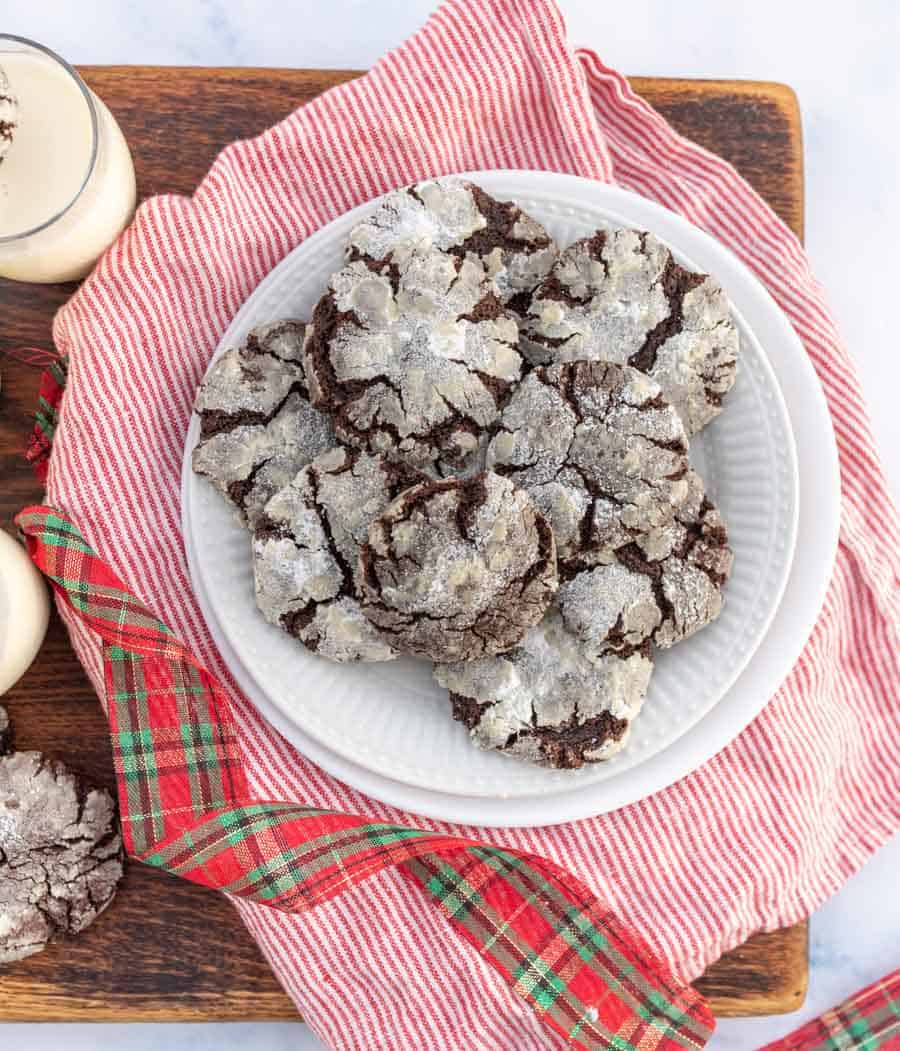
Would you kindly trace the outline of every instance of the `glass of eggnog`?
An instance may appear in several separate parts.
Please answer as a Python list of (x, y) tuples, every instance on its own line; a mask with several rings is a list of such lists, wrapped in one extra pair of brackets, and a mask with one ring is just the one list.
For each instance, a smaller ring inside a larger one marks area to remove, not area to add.
[(0, 34), (0, 276), (28, 282), (63, 282), (82, 278), (130, 221), (136, 204), (135, 174), (129, 148), (114, 117), (73, 68), (46, 47), (20, 37)]

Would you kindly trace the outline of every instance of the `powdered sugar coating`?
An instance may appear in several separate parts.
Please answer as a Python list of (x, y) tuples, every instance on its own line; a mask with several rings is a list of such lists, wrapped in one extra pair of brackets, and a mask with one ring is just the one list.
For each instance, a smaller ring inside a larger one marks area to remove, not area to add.
[(567, 768), (608, 759), (625, 745), (629, 724), (641, 709), (653, 669), (648, 649), (627, 654), (607, 653), (592, 662), (579, 642), (567, 629), (555, 605), (540, 623), (530, 630), (517, 648), (503, 655), (435, 666), (435, 680), (450, 691), (455, 717), (468, 727), (474, 744), (544, 765)]
[(604, 360), (637, 367), (657, 381), (665, 397), (678, 411), (690, 437), (721, 412), (722, 399), (735, 383), (739, 338), (724, 291), (713, 278), (686, 270), (675, 262), (669, 250), (654, 235), (636, 230), (603, 231), (573, 244), (561, 254), (548, 280), (535, 292), (524, 325), (522, 346), (527, 357), (536, 364), (578, 360)]
[(662, 399), (658, 386), (638, 370), (602, 362), (575, 362), (533, 370), (512, 394), (487, 450), (487, 467), (502, 473), (529, 491), (554, 528), (560, 561), (582, 565), (607, 560), (610, 552), (652, 529), (668, 524), (687, 496), (687, 440), (678, 414)]
[(194, 408), (201, 418), (201, 424), (206, 432), (216, 432), (232, 418), (243, 414), (261, 418), (270, 418), (291, 391), (306, 389), (303, 361), (303, 344), (306, 326), (304, 322), (293, 319), (284, 319), (253, 328), (240, 348), (225, 351), (213, 365), (199, 388)]
[(47, 942), (62, 935), (75, 935), (86, 929), (111, 902), (123, 873), (123, 849), (115, 803), (107, 790), (90, 788), (62, 764), (31, 750), (0, 756), (0, 967), (41, 951)]
[(234, 506), (252, 529), (269, 498), (292, 478), (301, 467), (334, 444), (334, 434), (329, 418), (313, 408), (308, 401), (302, 362), (304, 323), (289, 318), (253, 330), (242, 347), (226, 351), (213, 365), (198, 392), (194, 408), (200, 418), (201, 436), (191, 455), (193, 471), (209, 480)]
[(362, 588), (365, 614), (404, 651), (442, 661), (466, 660), (511, 649), (543, 615), (557, 587), (556, 553), (551, 530), (526, 493), (495, 474), (484, 473), (472, 478), (423, 483), (402, 493), (370, 526), (368, 541), (361, 550)]
[(337, 434), (343, 441), (400, 459), (435, 474), (441, 460), (460, 470), (470, 466), (482, 444), (481, 438), (498, 415), (498, 398), (520, 377), (521, 359), (517, 349), (518, 328), (515, 319), (503, 309), (482, 263), (467, 257), (464, 261), (434, 249), (414, 251), (400, 261), (372, 267), (360, 259), (349, 263), (331, 278), (328, 291), (316, 307), (306, 344), (306, 365), (313, 405), (332, 414)]
[(359, 450), (336, 447), (314, 459), (268, 502), (254, 535), (253, 550), (256, 603), (268, 621), (291, 633), (313, 651), (334, 661), (381, 661), (395, 658), (396, 650), (363, 615), (357, 597), (357, 568), (359, 549), (373, 517), (381, 512), (398, 492), (422, 477), (415, 472)]
[(397, 253), (400, 257), (420, 248), (437, 248), (445, 251), (462, 244), (475, 233), (487, 227), (487, 219), (479, 209), (469, 183), (451, 176), (426, 181), (388, 193), (382, 200), (377, 209), (354, 228), (348, 237), (348, 249), (378, 261)]
[(705, 495), (702, 479), (693, 471), (688, 474), (689, 495), (674, 521), (615, 551), (610, 562), (578, 573), (561, 585), (558, 602), (566, 625), (580, 641), (593, 659), (609, 651), (633, 648), (651, 640), (664, 649), (686, 638), (713, 621), (722, 610), (722, 589), (730, 574), (733, 558), (722, 517)]
[(513, 203), (497, 201), (478, 186), (458, 177), (447, 176), (429, 180), (389, 193), (374, 212), (351, 231), (348, 246), (349, 258), (363, 256), (374, 261), (392, 259), (399, 264), (410, 252), (434, 248), (464, 258), (469, 255), (483, 262), (504, 302), (521, 293), (530, 293), (549, 272), (557, 256), (557, 250), (545, 229)]

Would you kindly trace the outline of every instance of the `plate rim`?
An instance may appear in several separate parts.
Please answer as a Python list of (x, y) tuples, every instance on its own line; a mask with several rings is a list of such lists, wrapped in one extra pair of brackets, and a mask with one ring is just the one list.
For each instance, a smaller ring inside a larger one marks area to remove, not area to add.
[[(514, 801), (500, 796), (468, 796), (416, 786), (378, 773), (338, 753), (293, 722), (257, 685), (227, 640), (210, 605), (193, 553), (188, 486), (192, 478), (189, 462), (193, 425), (187, 435), (182, 476), (182, 520), (191, 579), (208, 628), (232, 672), (239, 667), (241, 674), (234, 673), (252, 702), (277, 729), (323, 768), (359, 788), (391, 804), (443, 819), (482, 823), (491, 804), (500, 801), (506, 807)], [(523, 821), (505, 813), (487, 823), (494, 825), (549, 823), (602, 812), (643, 797), (686, 775), (733, 739), (764, 705), (771, 691), (767, 691), (760, 704), (730, 731), (719, 732), (712, 748), (693, 749), (698, 758), (685, 764), (675, 773), (653, 778), (641, 790), (611, 791), (617, 782), (632, 781), (636, 775), (671, 754), (686, 733), (669, 746), (616, 776), (593, 784), (578, 785), (550, 793), (516, 795), (515, 802), (531, 806), (534, 800), (544, 799), (560, 805), (561, 813)], [(745, 284), (749, 284), (764, 301), (768, 312), (779, 320), (787, 343), (794, 343), (793, 352), (805, 362), (820, 397), (831, 430), (825, 399), (805, 352), (788, 321), (759, 281), (729, 250), (693, 224), (652, 201), (626, 190), (559, 173), (512, 170), (463, 173), (467, 178), (488, 183), (525, 177), (533, 191), (537, 182), (554, 181), (553, 196), (563, 198), (560, 185), (609, 196), (627, 206), (651, 211), (653, 219), (709, 243), (714, 254), (729, 260)], [(694, 723), (695, 733), (724, 702), (738, 680), (747, 674), (780, 609), (795, 567), (792, 556), (780, 582), (778, 598), (766, 619), (766, 626), (743, 668), (738, 669), (714, 706)], [(279, 271), (302, 246), (298, 245), (258, 284), (232, 320), (210, 362), (233, 340), (231, 333), (239, 329), (253, 299), (278, 278)], [(795, 439), (792, 416), (787, 407), (775, 368), (752, 324), (744, 316), (745, 324), (762, 350), (761, 358), (791, 436)], [(789, 456), (794, 494), (791, 519), (791, 555), (796, 541), (800, 511), (797, 451), (794, 439)], [(332, 221), (301, 243), (307, 247), (317, 239), (327, 237), (335, 223), (349, 223), (372, 206), (371, 200)], [(609, 221), (635, 225), (638, 219), (618, 214), (615, 206), (602, 205)], [(591, 795), (605, 798), (566, 807), (564, 801)], [(703, 263), (702, 268), (720, 275), (719, 268)], [(502, 194), (515, 196), (518, 191), (502, 187)], [(435, 805), (436, 797), (449, 801), (449, 806)], [(675, 252), (690, 259), (680, 246)], [(799, 654), (807, 635), (795, 648)], [(644, 223), (659, 232), (657, 224)], [(670, 240), (663, 231), (662, 240)], [(520, 193), (528, 194), (527, 185)]]

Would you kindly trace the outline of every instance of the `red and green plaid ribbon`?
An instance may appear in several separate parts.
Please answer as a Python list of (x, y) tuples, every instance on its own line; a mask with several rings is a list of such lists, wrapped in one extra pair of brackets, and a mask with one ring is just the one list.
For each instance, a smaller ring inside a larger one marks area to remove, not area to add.
[(454, 837), (292, 803), (251, 799), (228, 701), (217, 681), (91, 549), (72, 520), (50, 507), (30, 507), (16, 518), (32, 557), (62, 599), (103, 641), (105, 688), (125, 843), (130, 856), (195, 882), (283, 910), (302, 912), (388, 867), (397, 867), (532, 1007), (541, 1020), (577, 1048), (628, 1051), (703, 1047), (715, 1023), (697, 991), (678, 983), (644, 942), (630, 931), (578, 880), (546, 859)]
[(43, 369), (39, 391), (38, 408), (34, 418), (34, 423), (24, 456), (32, 465), (38, 478), (43, 483), (46, 479), (53, 437), (58, 423), (58, 415), (68, 371), (68, 359), (58, 354), (56, 350), (33, 346), (18, 346), (1, 350), (2, 356), (27, 366)]
[[(56, 357), (42, 375), (34, 427), (25, 454), (26, 458), (31, 464), (41, 482), (46, 480), (53, 436), (58, 422), (58, 413), (67, 375), (68, 361), (63, 357)], [(24, 353), (17, 355), (17, 359), (33, 365), (45, 364), (49, 353), (38, 348), (26, 348)]]
[(897, 970), (856, 993), (847, 1000), (782, 1039), (766, 1045), (761, 1051), (867, 1051), (900, 1049), (900, 970)]

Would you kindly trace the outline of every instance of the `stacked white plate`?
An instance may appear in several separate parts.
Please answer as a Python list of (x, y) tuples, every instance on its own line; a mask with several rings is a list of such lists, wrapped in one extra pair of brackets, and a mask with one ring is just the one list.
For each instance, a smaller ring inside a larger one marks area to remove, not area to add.
[[(562, 247), (600, 227), (631, 226), (654, 231), (686, 266), (714, 274), (730, 297), (742, 339), (738, 378), (720, 417), (691, 441), (691, 456), (727, 523), (736, 561), (719, 620), (691, 639), (659, 655), (649, 694), (625, 749), (607, 762), (572, 771), (551, 771), (473, 747), (464, 728), (452, 720), (446, 694), (432, 682), (430, 663), (409, 658), (383, 664), (337, 665), (309, 653), (295, 640), (264, 621), (254, 604), (249, 535), (220, 496), (190, 469), (191, 452), (199, 434), (196, 417), (188, 431), (183, 470), (183, 528), (194, 587), (208, 626), (235, 678), (264, 715), (282, 734), (327, 771), (376, 798), (423, 815), (468, 823), (506, 826), (548, 824), (576, 819), (626, 805), (680, 779), (728, 744), (765, 705), (798, 658), (820, 610), (836, 550), (839, 516), (838, 465), (831, 422), (818, 380), (792, 327), (763, 287), (728, 250), (680, 217), (634, 194), (575, 177), (543, 172), (500, 171), (466, 173), (495, 197), (515, 201), (544, 225)], [(213, 358), (239, 343), (254, 326), (283, 316), (308, 317), (332, 273), (341, 266), (347, 233), (377, 202), (370, 202), (340, 218), (301, 243), (255, 290), (231, 324)]]

